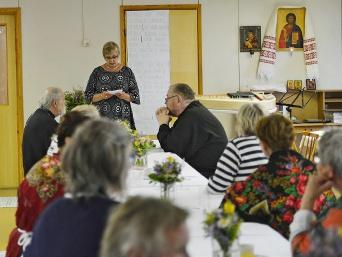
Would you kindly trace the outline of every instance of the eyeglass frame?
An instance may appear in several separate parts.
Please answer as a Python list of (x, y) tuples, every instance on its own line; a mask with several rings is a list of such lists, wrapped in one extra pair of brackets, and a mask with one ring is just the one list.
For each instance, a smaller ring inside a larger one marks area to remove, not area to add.
[(112, 59), (116, 59), (119, 58), (119, 55), (115, 55), (111, 56), (104, 56), (104, 59), (108, 60)]
[(163, 100), (165, 100), (165, 105), (168, 101), (168, 100), (172, 99), (170, 98), (178, 97), (178, 95), (172, 95), (174, 96), (167, 97)]

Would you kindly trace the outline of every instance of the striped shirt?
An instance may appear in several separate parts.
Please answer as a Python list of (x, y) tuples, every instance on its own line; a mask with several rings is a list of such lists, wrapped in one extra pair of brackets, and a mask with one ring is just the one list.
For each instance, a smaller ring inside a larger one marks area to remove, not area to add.
[(216, 194), (225, 193), (228, 187), (236, 181), (243, 181), (253, 172), (261, 165), (266, 164), (268, 161), (261, 149), (260, 143), (259, 139), (255, 136), (249, 136), (245, 137), (239, 137), (234, 139), (228, 143), (224, 151), (217, 164), (217, 167), (213, 176), (209, 179), (208, 188), (208, 192)]

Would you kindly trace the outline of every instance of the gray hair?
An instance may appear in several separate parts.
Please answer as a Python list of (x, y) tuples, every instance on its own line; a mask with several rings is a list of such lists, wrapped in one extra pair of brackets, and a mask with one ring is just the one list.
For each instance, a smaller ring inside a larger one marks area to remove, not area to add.
[(109, 218), (106, 229), (102, 238), (100, 256), (103, 257), (126, 257), (133, 252), (140, 252), (142, 256), (157, 257), (168, 250), (168, 240), (166, 236), (166, 232), (181, 227), (185, 222), (188, 215), (187, 211), (174, 205), (168, 201), (152, 198), (132, 197), (118, 208), (113, 211)]
[(85, 116), (89, 117), (90, 118), (95, 118), (100, 117), (99, 111), (98, 110), (94, 105), (82, 104), (83, 105), (79, 105), (73, 108), (71, 111), (76, 111), (80, 113)]
[(65, 171), (67, 180), (66, 189), (75, 197), (79, 196), (90, 197), (96, 195), (106, 195), (111, 190), (115, 190), (120, 193), (124, 187), (128, 165), (129, 149), (130, 138), (126, 130), (118, 123), (105, 118), (98, 118), (89, 120), (76, 130), (72, 140), (65, 148), (62, 155), (62, 169)]
[(55, 87), (51, 87), (47, 88), (44, 94), (39, 103), (40, 103), (40, 106), (45, 109), (50, 109), (50, 108), (55, 100), (56, 102), (60, 101), (63, 97), (64, 99), (64, 93), (62, 89)]
[(237, 132), (239, 136), (251, 136), (256, 134), (256, 126), (259, 120), (263, 117), (264, 117), (264, 113), (262, 109), (256, 104), (244, 104), (239, 110), (237, 114)]
[(324, 133), (324, 134), (320, 139), (318, 145), (318, 155), (320, 159), (320, 163), (324, 165), (331, 165), (335, 174), (339, 177), (342, 178), (342, 157), (341, 159), (342, 153), (342, 129), (333, 129)]
[(171, 90), (173, 93), (181, 95), (185, 100), (194, 100), (195, 98), (195, 94), (191, 87), (188, 85), (184, 83), (178, 83), (170, 86)]

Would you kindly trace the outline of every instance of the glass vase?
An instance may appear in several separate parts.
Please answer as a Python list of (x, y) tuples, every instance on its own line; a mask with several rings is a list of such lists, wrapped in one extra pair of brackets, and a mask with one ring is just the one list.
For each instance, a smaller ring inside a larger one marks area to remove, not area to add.
[(166, 200), (173, 200), (173, 184), (171, 184), (161, 183), (160, 186), (160, 198)]
[(232, 255), (231, 248), (231, 243), (229, 246), (226, 250), (223, 249), (216, 239), (212, 238), (212, 257), (235, 257)]
[(145, 154), (141, 156), (137, 155), (135, 155), (134, 163), (134, 167), (137, 169), (143, 169), (147, 168), (147, 155)]

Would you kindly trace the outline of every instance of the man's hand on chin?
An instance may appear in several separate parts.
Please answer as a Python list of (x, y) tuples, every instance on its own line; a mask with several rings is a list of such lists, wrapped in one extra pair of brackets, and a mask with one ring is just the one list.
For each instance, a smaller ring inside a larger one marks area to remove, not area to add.
[(168, 125), (171, 119), (171, 117), (169, 115), (169, 110), (165, 107), (161, 107), (157, 109), (156, 113), (156, 117), (158, 121), (159, 125), (165, 124)]

